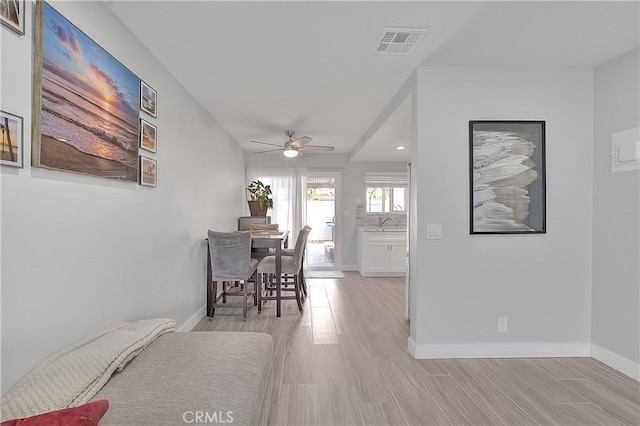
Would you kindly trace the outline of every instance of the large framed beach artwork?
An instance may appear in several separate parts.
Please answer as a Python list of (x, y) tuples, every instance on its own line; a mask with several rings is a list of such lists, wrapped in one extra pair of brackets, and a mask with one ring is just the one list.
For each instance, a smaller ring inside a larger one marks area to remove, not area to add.
[(48, 4), (40, 1), (34, 3), (34, 47), (35, 51), (33, 97), (32, 166), (90, 175), (124, 181), (137, 182), (138, 174), (139, 112), (140, 106), (139, 95), (140, 79)]
[(470, 234), (546, 234), (545, 121), (469, 121), (470, 154)]

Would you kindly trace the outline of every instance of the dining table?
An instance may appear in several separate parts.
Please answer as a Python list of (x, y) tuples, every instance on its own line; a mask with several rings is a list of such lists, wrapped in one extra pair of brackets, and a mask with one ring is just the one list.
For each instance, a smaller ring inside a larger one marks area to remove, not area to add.
[[(276, 273), (276, 316), (281, 317), (281, 295), (282, 273), (282, 248), (288, 248), (288, 243), (289, 231), (271, 230), (257, 230), (251, 232), (251, 245), (252, 249), (274, 249)], [(207, 289), (212, 281), (212, 276), (210, 253), (207, 248)], [(209, 298), (207, 298), (207, 312), (210, 312)], [(261, 291), (261, 289), (256, 289), (256, 291)]]

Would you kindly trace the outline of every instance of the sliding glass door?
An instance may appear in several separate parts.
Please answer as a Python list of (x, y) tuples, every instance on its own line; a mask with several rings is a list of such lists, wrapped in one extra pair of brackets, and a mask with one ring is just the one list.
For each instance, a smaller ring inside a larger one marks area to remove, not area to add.
[(305, 223), (312, 227), (307, 246), (306, 264), (309, 269), (340, 269), (340, 247), (339, 242), (340, 232), (340, 224), (338, 218), (339, 207), (340, 173), (335, 171), (310, 171), (307, 175), (305, 203), (306, 217)]

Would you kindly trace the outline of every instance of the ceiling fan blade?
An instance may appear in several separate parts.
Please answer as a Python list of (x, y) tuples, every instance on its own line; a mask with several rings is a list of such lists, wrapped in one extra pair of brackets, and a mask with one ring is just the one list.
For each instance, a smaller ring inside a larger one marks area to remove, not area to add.
[(280, 149), (275, 149), (265, 150), (252, 153), (254, 154), (259, 154), (278, 151), (283, 151), (283, 148), (278, 148)]
[(260, 144), (273, 146), (277, 147), (281, 147), (281, 145), (269, 143), (264, 142), (260, 141), (252, 140), (249, 142)]
[(335, 149), (335, 147), (331, 146), (310, 145), (309, 145), (307, 145), (301, 148), (304, 150), (324, 151), (328, 152), (336, 150)]
[(291, 146), (292, 145), (298, 148), (304, 147), (307, 144), (313, 140), (313, 139), (307, 136), (303, 136), (291, 142)]

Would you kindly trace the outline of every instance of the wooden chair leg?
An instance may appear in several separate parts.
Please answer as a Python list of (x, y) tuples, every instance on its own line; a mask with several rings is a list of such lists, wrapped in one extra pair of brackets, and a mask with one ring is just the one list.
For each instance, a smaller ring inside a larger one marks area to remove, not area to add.
[(224, 281), (222, 281), (222, 303), (226, 303), (226, 282)]
[(248, 298), (247, 289), (248, 285), (247, 287), (246, 282), (245, 285), (243, 287), (243, 297), (242, 295), (243, 300), (242, 304), (243, 308), (243, 322), (246, 321), (248, 309), (247, 298)]
[(210, 321), (214, 317), (215, 307), (217, 292), (217, 282), (213, 281), (210, 281), (207, 286), (207, 300), (208, 310), (207, 315)]
[(258, 312), (260, 315), (262, 308), (262, 286), (263, 274), (258, 274), (256, 271), (256, 279), (255, 283), (256, 287), (256, 290), (258, 294)]
[(276, 289), (276, 317), (281, 317), (282, 293), (282, 285), (281, 280), (279, 284), (278, 282), (278, 278), (274, 275), (274, 281)]
[(299, 274), (301, 287), (304, 297), (308, 297), (308, 294), (306, 282), (304, 275), (304, 266), (302, 266)]
[(301, 300), (300, 288), (299, 284), (298, 277), (297, 275), (294, 275), (294, 288), (296, 299), (298, 306), (300, 312), (303, 312), (303, 308)]
[(254, 306), (257, 306), (258, 304), (258, 298), (257, 279), (257, 271), (255, 271), (252, 277), (253, 277), (253, 283), (254, 287), (253, 288), (254, 292), (253, 294)]

